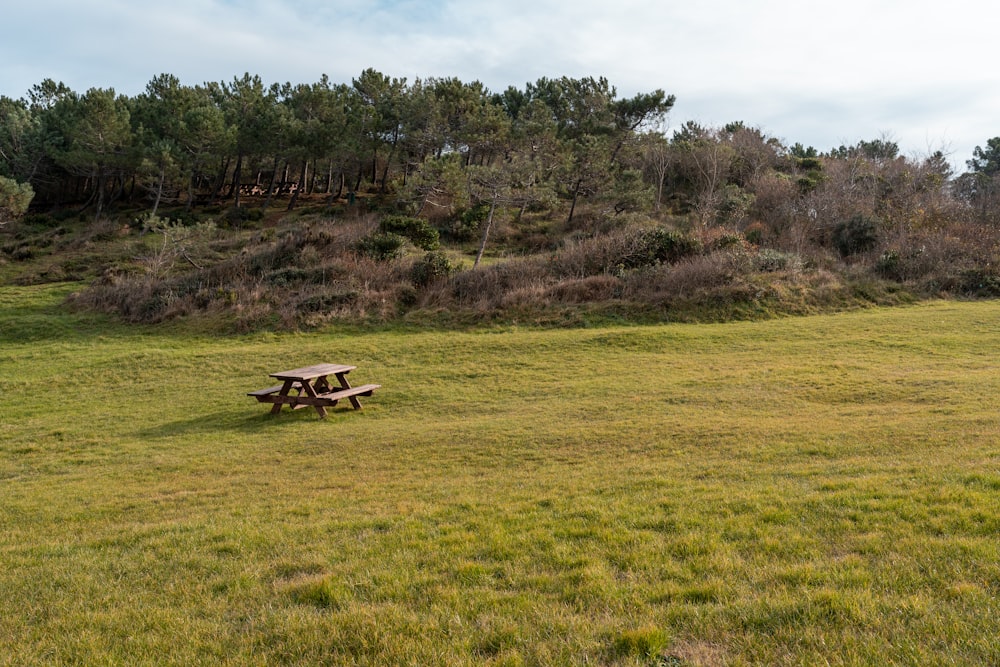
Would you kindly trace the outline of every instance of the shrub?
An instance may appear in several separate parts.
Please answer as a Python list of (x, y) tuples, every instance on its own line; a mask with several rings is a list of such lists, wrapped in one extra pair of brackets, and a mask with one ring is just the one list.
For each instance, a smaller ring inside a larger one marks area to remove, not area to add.
[(765, 272), (772, 272), (790, 269), (800, 269), (803, 265), (800, 257), (794, 253), (784, 252), (767, 248), (760, 251), (755, 258), (754, 263), (757, 270)]
[(397, 215), (390, 215), (382, 218), (379, 225), (380, 232), (396, 234), (408, 239), (418, 248), (429, 251), (436, 250), (439, 246), (439, 233), (425, 220), (420, 218)]
[(605, 274), (564, 280), (547, 289), (547, 295), (561, 303), (579, 304), (601, 302), (620, 297), (624, 284), (620, 278), (610, 275)]
[(0, 176), (0, 223), (19, 218), (26, 212), (35, 194), (30, 184), (17, 182), (12, 179)]
[(425, 286), (439, 279), (446, 278), (454, 272), (456, 268), (444, 253), (439, 251), (429, 251), (422, 258), (415, 263), (411, 272), (411, 279), (414, 284), (420, 286)]
[(992, 266), (976, 266), (961, 270), (947, 287), (958, 294), (969, 296), (994, 298), (1000, 295), (1000, 277)]
[(744, 220), (747, 216), (754, 203), (755, 195), (734, 184), (727, 184), (724, 188), (722, 194), (723, 198), (719, 205), (717, 212), (717, 224), (723, 224), (739, 223)]
[(24, 216), (21, 220), (24, 226), (40, 228), (50, 228), (59, 226), (62, 222), (54, 215), (50, 215), (39, 213), (32, 213)]
[(379, 261), (386, 261), (402, 257), (405, 241), (403, 237), (393, 233), (377, 232), (361, 239), (357, 246), (357, 251), (363, 255)]
[(641, 300), (650, 300), (661, 302), (665, 299), (670, 300), (680, 297), (690, 297), (698, 293), (733, 284), (736, 274), (733, 257), (726, 253), (715, 253), (687, 258), (672, 265), (664, 265), (631, 275), (627, 278), (629, 294)]
[(528, 259), (510, 261), (484, 268), (457, 273), (449, 284), (453, 298), (462, 305), (469, 305), (479, 308), (499, 306), (506, 294), (543, 283), (548, 276), (543, 263)]
[(622, 230), (613, 233), (580, 240), (569, 240), (550, 257), (549, 268), (553, 276), (578, 278), (594, 275), (619, 272), (619, 268), (624, 269), (624, 260), (635, 252), (637, 234), (631, 230)]
[(310, 296), (303, 299), (298, 303), (297, 308), (301, 313), (312, 313), (333, 311), (351, 305), (358, 300), (361, 293), (356, 289), (343, 286), (338, 289)]
[(260, 209), (241, 206), (239, 207), (229, 207), (220, 217), (218, 223), (222, 228), (238, 228), (249, 227), (248, 222), (260, 222), (264, 216), (264, 212)]
[(761, 245), (765, 238), (767, 229), (761, 222), (753, 222), (744, 229), (743, 235), (746, 241), (754, 245)]
[(287, 266), (275, 270), (268, 273), (265, 277), (267, 283), (274, 286), (285, 286), (295, 284), (299, 284), (312, 281), (316, 275), (316, 270), (292, 266)]
[(833, 242), (840, 253), (844, 257), (868, 251), (875, 247), (877, 241), (878, 221), (865, 215), (858, 214), (839, 224), (833, 230)]
[(630, 227), (568, 244), (552, 257), (551, 267), (554, 274), (561, 277), (582, 277), (604, 273), (620, 274), (625, 271), (666, 263), (673, 263), (685, 257), (697, 254), (703, 249), (699, 239), (682, 232), (661, 227), (651, 228)]
[(659, 263), (673, 263), (683, 258), (698, 254), (702, 248), (701, 242), (696, 238), (682, 232), (659, 227), (643, 231), (641, 235), (641, 253), (638, 259), (640, 265), (651, 265)]
[(446, 233), (455, 240), (460, 241), (467, 241), (476, 238), (477, 233), (487, 218), (489, 213), (489, 203), (482, 202), (472, 207), (461, 211), (449, 222)]
[(875, 268), (877, 273), (886, 278), (897, 280), (902, 280), (902, 275), (901, 266), (902, 262), (900, 253), (896, 250), (892, 249), (884, 250), (876, 262)]
[(721, 229), (711, 238), (703, 242), (704, 248), (706, 252), (729, 249), (743, 249), (746, 245), (746, 241), (743, 235), (737, 232), (726, 231)]

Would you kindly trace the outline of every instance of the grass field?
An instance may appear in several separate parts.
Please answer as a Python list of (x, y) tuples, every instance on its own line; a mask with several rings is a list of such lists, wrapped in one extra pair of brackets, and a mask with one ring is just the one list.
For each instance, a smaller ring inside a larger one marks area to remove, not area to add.
[[(487, 665), (1000, 664), (1000, 302), (950, 303), (753, 323), (602, 327), (565, 330), (347, 330), (225, 338), (125, 327), (62, 309), (68, 285), (0, 290), (0, 665)], [(273, 416), (244, 393), (270, 384), (266, 373), (321, 361), (357, 364), (352, 380), (384, 385), (359, 413), (339, 406), (323, 421), (310, 409)]]

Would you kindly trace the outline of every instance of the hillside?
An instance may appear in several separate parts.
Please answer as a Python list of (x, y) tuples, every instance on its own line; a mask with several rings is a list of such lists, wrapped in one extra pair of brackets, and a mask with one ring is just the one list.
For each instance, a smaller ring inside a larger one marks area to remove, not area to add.
[(711, 128), (690, 120), (667, 134), (666, 119), (676, 99), (660, 89), (622, 98), (606, 78), (547, 78), (499, 92), (453, 78), (397, 79), (368, 68), (348, 84), (329, 81), (272, 87), (250, 74), (229, 82), (190, 86), (167, 74), (152, 79), (143, 94), (131, 97), (96, 88), (81, 94), (47, 79), (19, 101), (0, 96), (0, 279), (22, 283), (74, 280), (86, 283), (72, 303), (136, 322), (188, 321), (223, 330), (311, 327), (333, 321), (477, 322), (487, 320), (565, 323), (612, 319), (655, 321), (757, 318), (941, 297), (993, 297), (1000, 290), (1000, 137), (976, 147), (966, 173), (956, 174), (945, 153), (904, 156), (895, 142), (881, 137), (825, 150), (777, 139), (739, 120)]
[(913, 262), (877, 245), (846, 255), (818, 243), (799, 253), (773, 246), (749, 230), (694, 226), (683, 218), (641, 215), (608, 216), (586, 210), (568, 226), (547, 213), (525, 213), (519, 218), (498, 215), (481, 263), (473, 268), (481, 239), (451, 227), (449, 221), (375, 212), (377, 199), (330, 207), (306, 199), (298, 210), (263, 213), (254, 208), (208, 208), (150, 220), (137, 211), (107, 218), (99, 224), (71, 215), (33, 215), (0, 229), (0, 279), (9, 284), (79, 281), (82, 288), (70, 299), (74, 307), (115, 314), (129, 322), (161, 322), (182, 319), (195, 328), (231, 331), (310, 328), (329, 322), (401, 322), (458, 325), (486, 321), (555, 325), (602, 321), (711, 321), (764, 318), (906, 302), (949, 295), (961, 298), (995, 296), (1000, 290), (992, 259), (996, 244), (978, 227), (954, 225), (924, 232), (919, 273), (902, 269)]

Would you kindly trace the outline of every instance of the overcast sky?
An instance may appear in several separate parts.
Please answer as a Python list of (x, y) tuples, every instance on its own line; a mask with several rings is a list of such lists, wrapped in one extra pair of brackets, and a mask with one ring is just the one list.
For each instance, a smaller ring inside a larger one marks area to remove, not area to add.
[(1000, 4), (985, 0), (509, 0), (175, 0), (151, 3), (134, 0), (26, 0), (6, 3), (0, 18), (0, 94), (18, 98), (46, 77), (62, 82), (81, 94), (91, 87), (110, 88), (130, 96), (140, 93), (154, 76), (169, 72), (188, 85), (230, 80), (247, 72), (260, 75), (266, 83), (312, 83), (325, 73), (335, 82), (348, 82), (368, 66), (395, 77), (418, 78), (454, 76), (464, 81), (479, 80), (495, 91), (546, 77), (606, 76), (623, 97), (660, 88), (678, 98), (668, 122), (674, 129), (689, 119), (714, 126), (738, 119), (790, 144), (800, 142), (823, 151), (865, 139), (888, 138), (898, 142), (904, 154), (918, 156), (943, 149), (961, 169), (975, 147), (1000, 134), (1000, 69), (996, 46)]

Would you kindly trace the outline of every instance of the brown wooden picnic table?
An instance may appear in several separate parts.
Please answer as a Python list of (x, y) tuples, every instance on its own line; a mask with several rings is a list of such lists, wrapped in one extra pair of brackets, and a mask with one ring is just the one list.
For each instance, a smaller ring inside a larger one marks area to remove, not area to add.
[[(326, 416), (326, 408), (335, 406), (340, 400), (347, 398), (355, 409), (362, 409), (358, 396), (370, 396), (382, 385), (368, 384), (352, 387), (346, 377), (356, 366), (325, 363), (269, 374), (269, 376), (281, 380), (282, 384), (247, 393), (260, 402), (274, 404), (270, 412), (277, 415), (285, 404), (293, 410), (310, 406), (314, 408), (321, 418)], [(336, 384), (329, 377), (335, 378)]]

